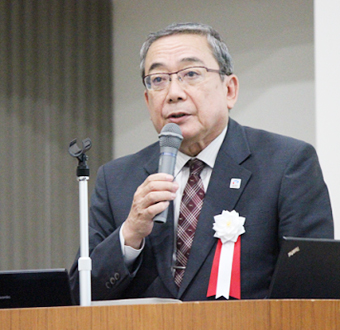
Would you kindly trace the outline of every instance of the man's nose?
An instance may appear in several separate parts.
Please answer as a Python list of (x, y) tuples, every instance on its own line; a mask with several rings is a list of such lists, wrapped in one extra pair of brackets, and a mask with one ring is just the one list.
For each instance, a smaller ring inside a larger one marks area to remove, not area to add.
[(180, 100), (184, 100), (186, 98), (186, 94), (184, 89), (183, 87), (183, 83), (180, 78), (180, 77), (175, 74), (171, 76), (169, 80), (168, 93), (167, 98), (168, 102), (176, 102)]

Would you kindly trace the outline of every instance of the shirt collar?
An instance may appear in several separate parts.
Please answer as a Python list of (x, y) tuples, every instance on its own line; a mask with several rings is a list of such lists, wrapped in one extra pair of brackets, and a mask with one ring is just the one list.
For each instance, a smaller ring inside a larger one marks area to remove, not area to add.
[[(213, 168), (217, 157), (218, 152), (221, 146), (227, 131), (228, 126), (226, 126), (224, 130), (204, 149), (195, 157), (199, 159), (209, 166), (211, 168)], [(191, 157), (185, 154), (180, 151), (178, 151), (177, 160), (176, 158), (175, 176), (179, 173), (187, 162), (189, 160), (194, 157)]]

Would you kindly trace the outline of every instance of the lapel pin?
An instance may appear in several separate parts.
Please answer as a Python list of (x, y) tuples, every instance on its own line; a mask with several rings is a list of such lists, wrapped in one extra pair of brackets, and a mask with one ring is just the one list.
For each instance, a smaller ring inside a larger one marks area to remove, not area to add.
[(241, 185), (241, 179), (237, 178), (232, 178), (230, 182), (230, 188), (235, 189), (239, 189)]

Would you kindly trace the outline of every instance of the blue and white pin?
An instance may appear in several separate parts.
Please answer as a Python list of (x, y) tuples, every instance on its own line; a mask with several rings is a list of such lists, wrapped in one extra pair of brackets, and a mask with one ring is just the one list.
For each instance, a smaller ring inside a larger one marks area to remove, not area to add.
[(241, 186), (241, 179), (239, 178), (232, 178), (230, 182), (230, 188), (233, 189), (239, 189)]

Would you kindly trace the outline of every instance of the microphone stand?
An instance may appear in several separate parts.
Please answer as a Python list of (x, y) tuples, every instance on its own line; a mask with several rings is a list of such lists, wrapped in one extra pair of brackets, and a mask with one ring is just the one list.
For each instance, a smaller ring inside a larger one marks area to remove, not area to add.
[(69, 152), (71, 156), (78, 159), (77, 175), (77, 179), (79, 183), (79, 204), (80, 226), (80, 256), (78, 260), (78, 265), (80, 289), (80, 306), (91, 306), (91, 279), (92, 261), (89, 255), (89, 241), (88, 218), (88, 183), (90, 171), (87, 165), (88, 156), (84, 153), (92, 147), (91, 139), (87, 138), (82, 141), (83, 146), (81, 150), (76, 144), (77, 140), (75, 139), (69, 143)]

